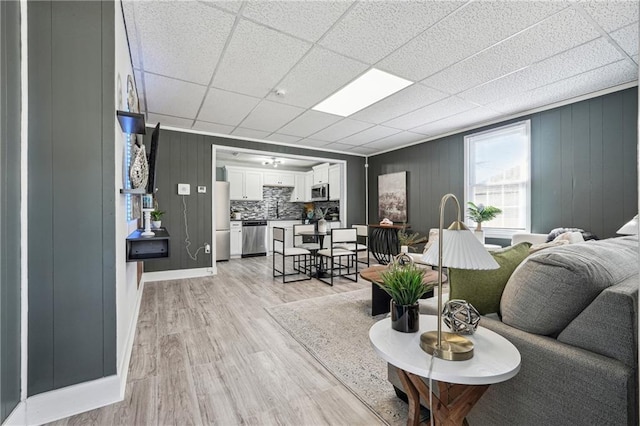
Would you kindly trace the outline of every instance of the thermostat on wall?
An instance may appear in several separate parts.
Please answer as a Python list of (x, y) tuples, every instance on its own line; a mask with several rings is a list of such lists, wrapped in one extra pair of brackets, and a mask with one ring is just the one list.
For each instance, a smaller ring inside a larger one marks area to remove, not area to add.
[(190, 184), (178, 184), (178, 195), (190, 195)]

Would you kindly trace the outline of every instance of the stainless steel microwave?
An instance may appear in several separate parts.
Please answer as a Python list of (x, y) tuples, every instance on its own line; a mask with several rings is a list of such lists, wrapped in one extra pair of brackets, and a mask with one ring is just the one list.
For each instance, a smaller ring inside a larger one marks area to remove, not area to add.
[(311, 201), (329, 201), (329, 184), (318, 184), (312, 186), (311, 191)]

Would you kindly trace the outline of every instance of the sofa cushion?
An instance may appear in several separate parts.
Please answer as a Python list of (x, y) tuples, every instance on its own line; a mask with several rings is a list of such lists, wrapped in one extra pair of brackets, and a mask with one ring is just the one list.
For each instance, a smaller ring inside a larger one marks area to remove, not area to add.
[(638, 249), (637, 236), (615, 238), (598, 241), (594, 240), (547, 249), (529, 256), (512, 275), (505, 287), (500, 305), (503, 322), (519, 329), (541, 335), (556, 336), (581, 312), (590, 304), (603, 289), (616, 284), (638, 273)]
[(503, 289), (514, 270), (528, 256), (531, 243), (524, 242), (519, 244), (490, 252), (500, 267), (495, 270), (469, 270), (448, 268), (450, 290), (449, 299), (464, 299), (473, 305), (481, 315), (498, 312)]

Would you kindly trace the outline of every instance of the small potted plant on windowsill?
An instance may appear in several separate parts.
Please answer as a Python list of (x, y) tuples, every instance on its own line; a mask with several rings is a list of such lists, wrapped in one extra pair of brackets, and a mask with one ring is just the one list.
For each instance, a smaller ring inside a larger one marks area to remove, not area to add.
[(151, 224), (153, 229), (160, 229), (161, 227), (161, 219), (162, 215), (166, 212), (159, 210), (157, 208), (150, 212), (151, 218)]
[(482, 229), (482, 222), (490, 221), (496, 218), (503, 211), (495, 206), (485, 206), (481, 203), (476, 205), (476, 204), (472, 202), (468, 202), (468, 217), (476, 223), (476, 228), (474, 232), (475, 234), (482, 243), (484, 243), (484, 232)]
[(391, 318), (392, 328), (398, 331), (411, 333), (419, 330), (419, 307), (418, 300), (426, 293), (433, 288), (433, 284), (427, 284), (423, 283), (425, 270), (417, 266), (412, 262), (402, 265), (397, 259), (389, 267), (386, 271), (381, 274), (381, 278), (382, 282), (375, 282), (379, 287), (390, 295), (391, 299)]

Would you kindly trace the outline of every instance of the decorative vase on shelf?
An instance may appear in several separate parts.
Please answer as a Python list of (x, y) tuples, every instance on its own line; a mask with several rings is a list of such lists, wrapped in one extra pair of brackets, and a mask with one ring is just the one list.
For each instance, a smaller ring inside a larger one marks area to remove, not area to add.
[(484, 230), (482, 230), (481, 226), (481, 222), (479, 222), (476, 227), (474, 231), (474, 234), (479, 241), (483, 244), (485, 244), (485, 239)]
[(391, 321), (392, 329), (400, 332), (411, 333), (419, 331), (419, 304), (417, 303), (410, 305), (398, 305), (392, 299), (391, 304)]
[(327, 223), (325, 219), (319, 219), (317, 223), (318, 232), (322, 233), (326, 233), (327, 229)]

